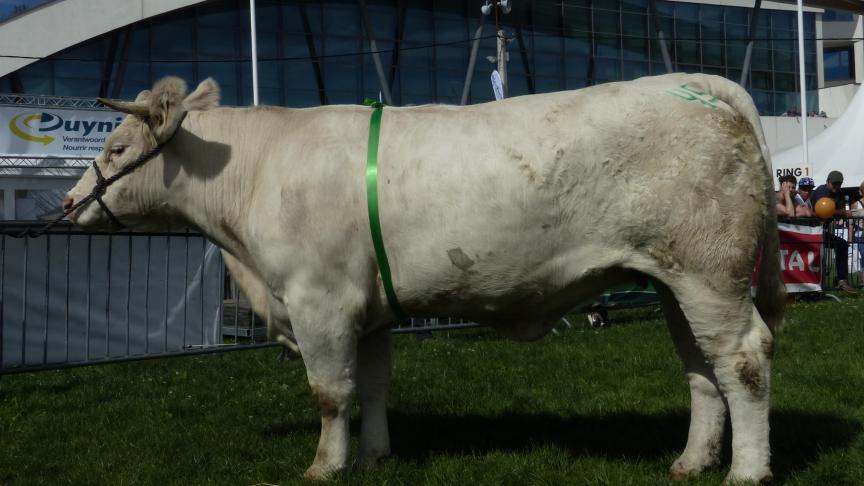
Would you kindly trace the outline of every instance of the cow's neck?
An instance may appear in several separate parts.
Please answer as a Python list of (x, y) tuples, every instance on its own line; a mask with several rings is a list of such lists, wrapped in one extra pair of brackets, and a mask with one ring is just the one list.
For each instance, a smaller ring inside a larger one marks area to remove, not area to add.
[(248, 263), (246, 223), (251, 200), (254, 192), (254, 175), (258, 172), (255, 166), (260, 162), (253, 156), (258, 152), (250, 149), (255, 145), (237, 126), (241, 121), (234, 118), (248, 115), (248, 110), (232, 108), (230, 118), (224, 109), (211, 112), (191, 112), (181, 132), (175, 137), (176, 142), (165, 149), (166, 164), (165, 178), (170, 210), (177, 213), (190, 225), (199, 229), (222, 248), (228, 251), (242, 262)]

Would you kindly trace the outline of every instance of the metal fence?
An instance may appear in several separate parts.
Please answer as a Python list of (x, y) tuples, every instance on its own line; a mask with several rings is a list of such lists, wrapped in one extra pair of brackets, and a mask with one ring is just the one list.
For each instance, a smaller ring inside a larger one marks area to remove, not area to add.
[(854, 287), (861, 287), (864, 283), (864, 217), (843, 219), (834, 219), (827, 223), (824, 228), (822, 250), (822, 289), (836, 289), (842, 273), (845, 260), (845, 272), (847, 276), (847, 282)]
[[(218, 248), (199, 234), (191, 232), (154, 233), (126, 232), (108, 234), (82, 231), (68, 224), (58, 225), (47, 234), (36, 238), (19, 236), (25, 228), (37, 226), (34, 222), (0, 221), (0, 374), (4, 374), (93, 364), (277, 346), (266, 338), (266, 324), (254, 315), (248, 301), (227, 276)], [(393, 331), (398, 333), (461, 329), (478, 325), (457, 319), (436, 318), (432, 319), (413, 319)]]

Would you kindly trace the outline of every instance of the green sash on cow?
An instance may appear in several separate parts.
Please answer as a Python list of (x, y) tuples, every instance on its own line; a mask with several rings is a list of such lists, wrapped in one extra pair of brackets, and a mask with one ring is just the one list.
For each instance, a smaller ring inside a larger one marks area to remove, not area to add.
[(378, 163), (377, 159), (381, 120), (383, 111), (383, 104), (374, 100), (366, 99), (363, 103), (374, 108), (370, 121), (367, 157), (367, 164), (366, 175), (368, 211), (372, 238), (380, 274), (388, 302), (398, 321), (403, 322), (408, 319), (397, 299), (393, 285), (389, 263), (384, 245), (379, 216), (378, 199)]

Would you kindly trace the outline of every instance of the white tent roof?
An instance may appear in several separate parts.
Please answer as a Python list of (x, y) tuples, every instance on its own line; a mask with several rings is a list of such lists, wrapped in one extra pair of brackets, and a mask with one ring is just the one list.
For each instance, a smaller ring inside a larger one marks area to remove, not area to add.
[(775, 175), (778, 170), (794, 168), (803, 169), (798, 175), (808, 175), (806, 171), (810, 171), (817, 186), (825, 183), (828, 173), (834, 169), (844, 174), (844, 187), (857, 187), (864, 179), (864, 118), (864, 90), (859, 87), (850, 104), (839, 118), (830, 126), (808, 141), (809, 164), (804, 162), (800, 145), (771, 156)]

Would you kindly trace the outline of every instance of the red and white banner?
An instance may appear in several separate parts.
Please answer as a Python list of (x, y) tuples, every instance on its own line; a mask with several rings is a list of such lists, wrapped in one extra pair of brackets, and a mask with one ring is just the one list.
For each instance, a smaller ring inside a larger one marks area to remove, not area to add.
[[(780, 248), (779, 253), (782, 277), (788, 293), (821, 291), (821, 264), (822, 230), (821, 226), (804, 226), (778, 222), (778, 228)], [(757, 264), (752, 279), (752, 290), (755, 294), (759, 268), (761, 260), (757, 260)]]
[(783, 223), (778, 223), (780, 247), (780, 260), (784, 283), (788, 292), (808, 292), (821, 290), (821, 265), (822, 231), (821, 226), (805, 226)]

